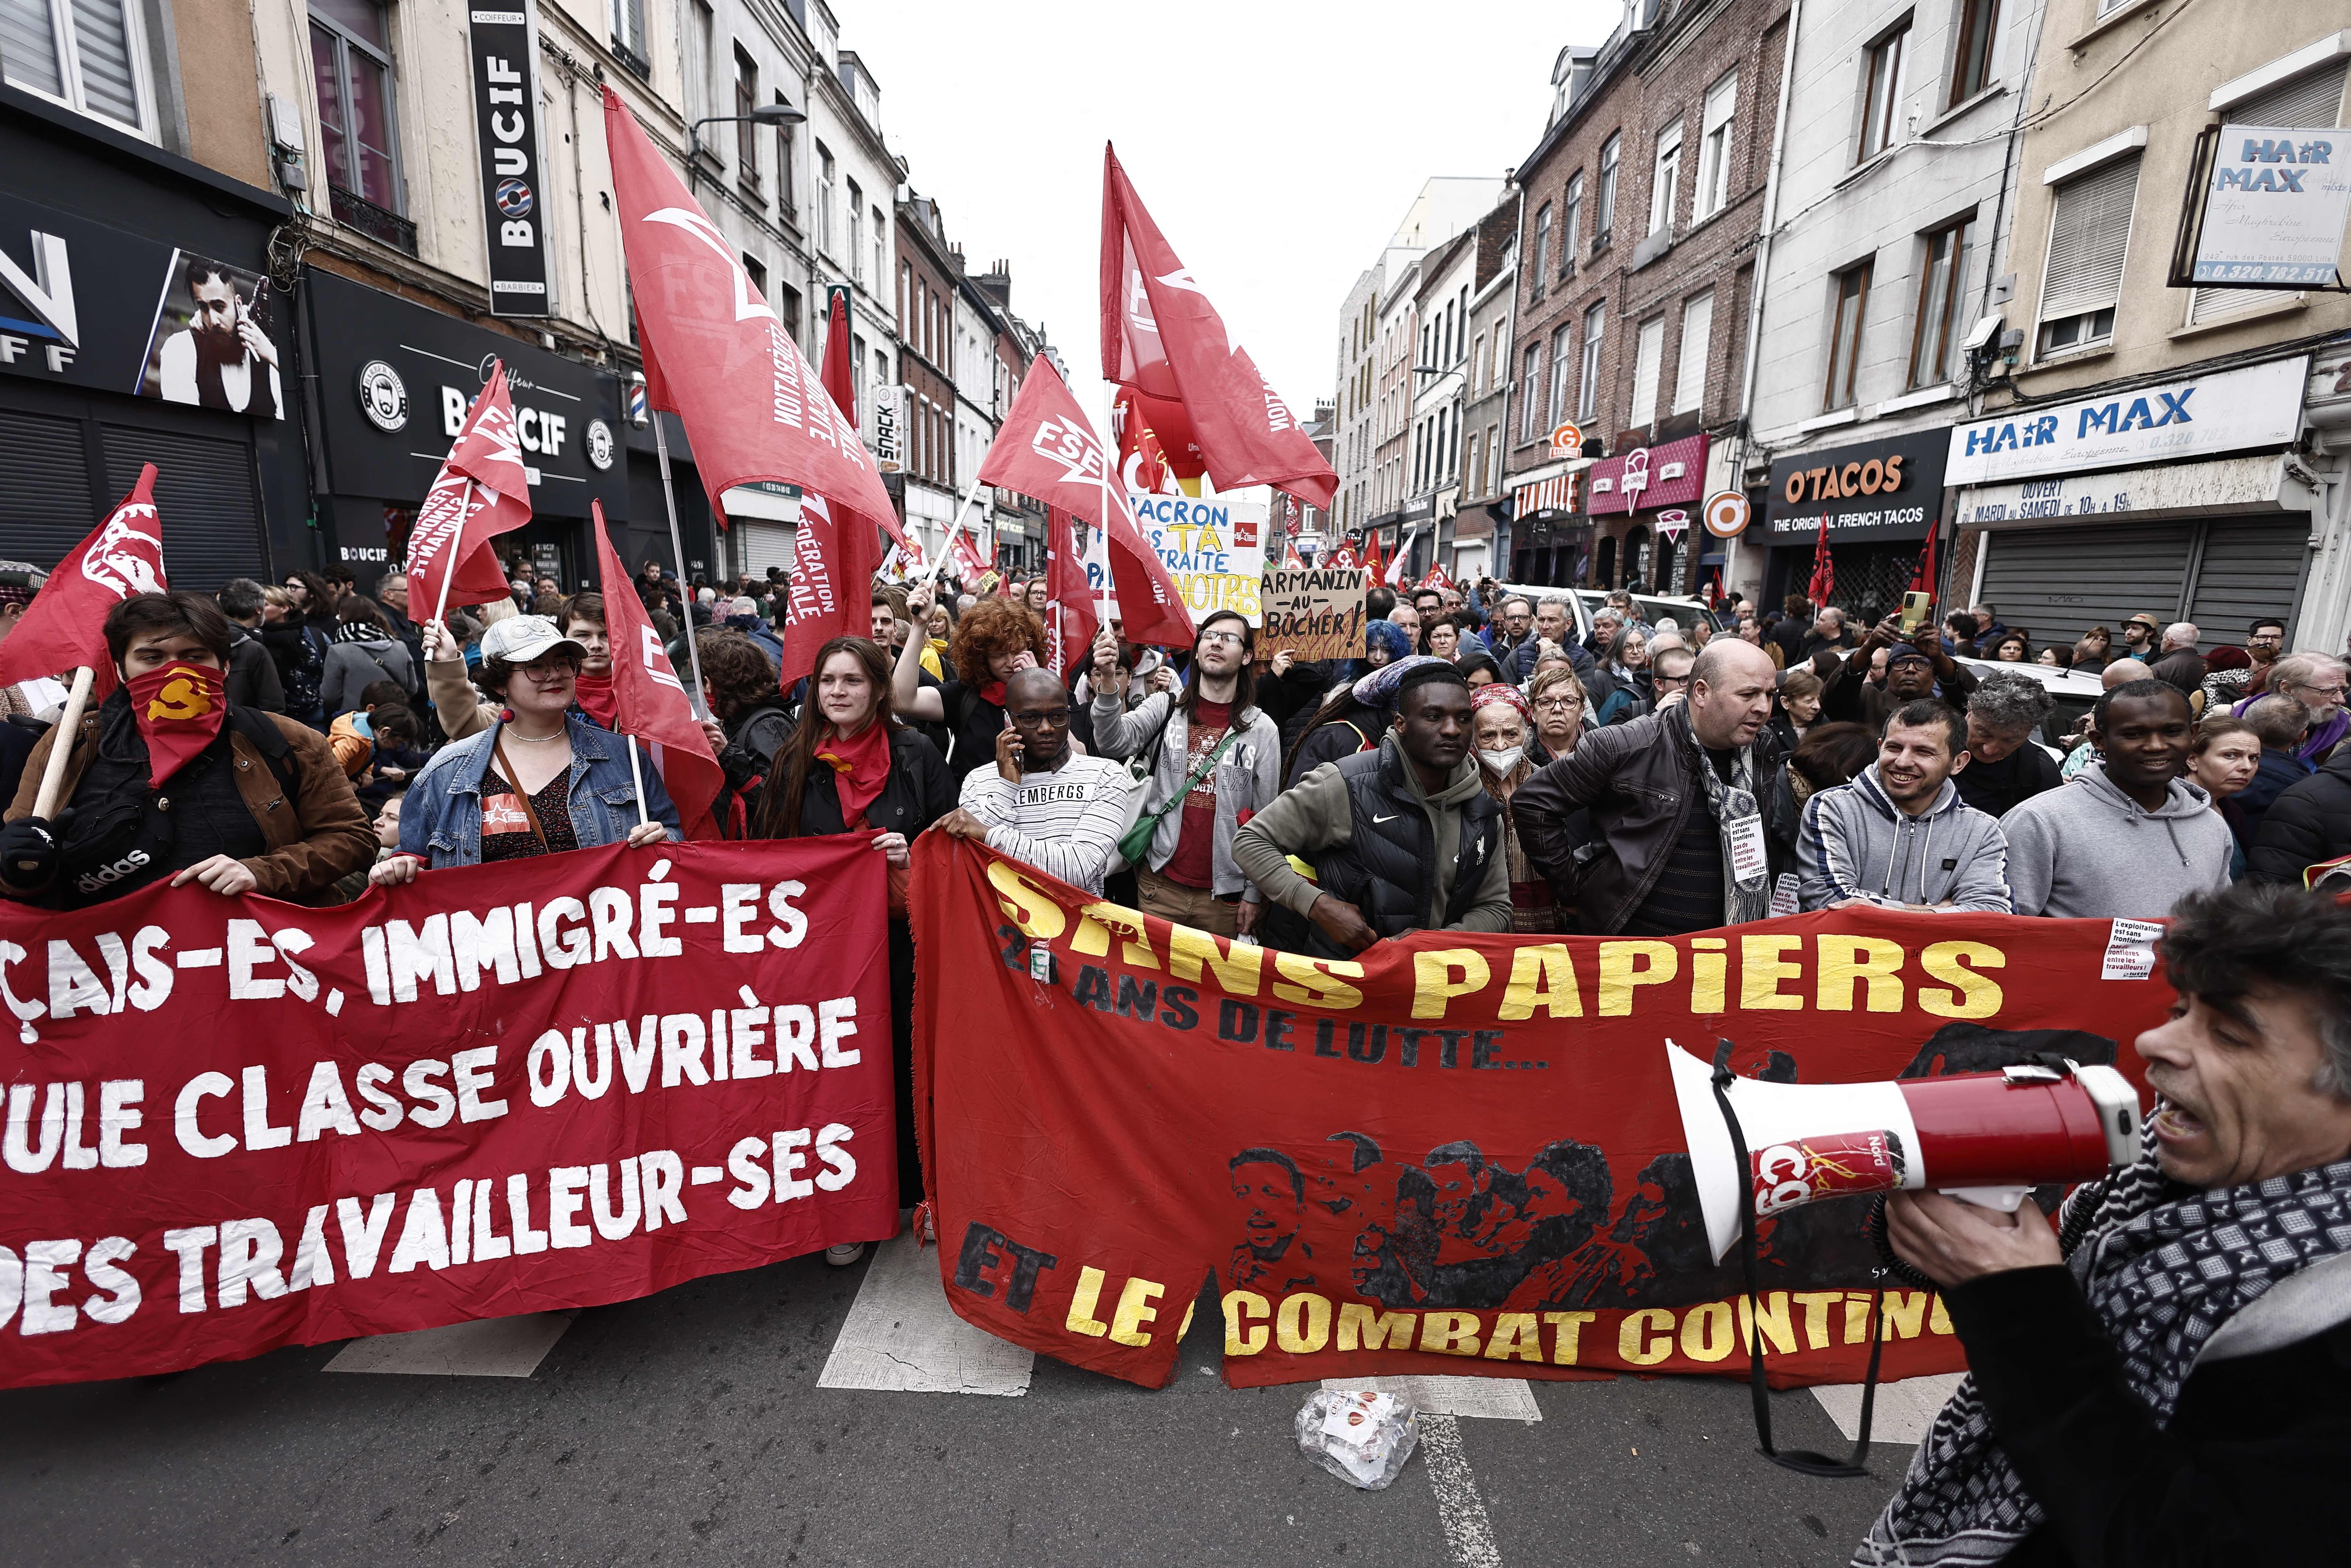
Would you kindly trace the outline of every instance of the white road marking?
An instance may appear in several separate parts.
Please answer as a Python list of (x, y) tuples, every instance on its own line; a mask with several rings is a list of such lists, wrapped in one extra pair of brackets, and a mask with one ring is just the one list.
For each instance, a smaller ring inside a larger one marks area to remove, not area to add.
[(1019, 1396), (1029, 1392), (1035, 1354), (987, 1333), (956, 1316), (946, 1298), (935, 1248), (918, 1250), (912, 1229), (878, 1246), (819, 1380), (820, 1388)]
[(1500, 1568), (1501, 1561), (1492, 1529), (1463, 1451), (1457, 1416), (1425, 1413), (1419, 1417), (1420, 1448), (1437, 1506), (1450, 1561), (1459, 1568)]
[[(1923, 1441), (1931, 1421), (1956, 1388), (1962, 1374), (1928, 1375), (1879, 1385), (1873, 1407), (1872, 1443), (1916, 1444)], [(1816, 1385), (1811, 1391), (1847, 1440), (1856, 1440), (1858, 1434), (1862, 1385), (1855, 1384)]]
[(328, 1372), (528, 1378), (579, 1314), (573, 1310), (474, 1321), (433, 1329), (374, 1336), (350, 1341), (325, 1368)]
[(1527, 1380), (1451, 1375), (1402, 1375), (1364, 1378), (1331, 1378), (1322, 1380), (1322, 1388), (1332, 1391), (1366, 1390), (1395, 1393), (1406, 1396), (1423, 1414), (1536, 1422), (1543, 1419)]

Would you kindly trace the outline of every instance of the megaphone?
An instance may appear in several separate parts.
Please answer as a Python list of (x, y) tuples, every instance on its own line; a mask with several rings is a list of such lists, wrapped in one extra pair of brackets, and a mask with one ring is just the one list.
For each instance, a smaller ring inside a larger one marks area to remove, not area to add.
[(1751, 1190), (1758, 1218), (1838, 1195), (1929, 1189), (2011, 1212), (2032, 1186), (2094, 1180), (2139, 1157), (2140, 1106), (2135, 1088), (2111, 1066), (2015, 1064), (2001, 1071), (1854, 1084), (1776, 1083), (1733, 1076), (1725, 1090), (1747, 1151), (1747, 1170), (1740, 1169), (1710, 1064), (1667, 1040), (1669, 1063), (1713, 1259), (1719, 1263), (1741, 1233), (1741, 1184)]

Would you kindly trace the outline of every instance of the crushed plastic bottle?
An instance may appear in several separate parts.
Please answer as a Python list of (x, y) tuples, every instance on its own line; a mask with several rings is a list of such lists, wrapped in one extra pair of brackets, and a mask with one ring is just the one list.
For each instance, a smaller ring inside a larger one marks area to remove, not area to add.
[(1319, 1390), (1307, 1400), (1293, 1424), (1299, 1446), (1316, 1464), (1361, 1490), (1383, 1490), (1401, 1473), (1417, 1441), (1416, 1408), (1402, 1395), (1385, 1392)]

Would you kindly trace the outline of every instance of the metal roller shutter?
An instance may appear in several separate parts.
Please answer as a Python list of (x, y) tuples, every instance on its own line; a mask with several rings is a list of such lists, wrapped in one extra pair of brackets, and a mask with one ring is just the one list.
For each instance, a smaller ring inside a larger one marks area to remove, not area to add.
[(2146, 611), (2165, 622), (2174, 618), (2182, 595), (2197, 523), (2183, 521), (2109, 528), (1994, 532), (1985, 536), (1986, 555), (1979, 601), (1992, 604), (2003, 624), (2028, 629), (2036, 646), (2075, 641), (2093, 624), (2102, 624), (2114, 633), (2128, 616)]
[(2206, 648), (2220, 645), (2241, 646), (2254, 616), (2277, 615), (2292, 627), (2309, 553), (2310, 521), (2304, 517), (2281, 520), (2213, 520), (2209, 525), (2186, 619), (2199, 624)]
[(8, 455), (8, 481), (0, 486), (0, 555), (46, 570), (53, 568), (94, 527), (102, 504), (91, 497), (79, 421), (12, 410), (0, 410), (0, 449)]
[(734, 518), (733, 529), (738, 570), (761, 578), (771, 566), (790, 570), (794, 559), (795, 530), (790, 525), (747, 518)]
[(159, 472), (154, 492), (163, 532), (166, 571), (172, 588), (214, 592), (231, 578), (268, 579), (262, 516), (255, 486), (252, 449), (248, 444), (166, 431), (107, 423), (102, 428), (109, 501), (128, 493), (136, 483), (141, 463), (153, 462)]

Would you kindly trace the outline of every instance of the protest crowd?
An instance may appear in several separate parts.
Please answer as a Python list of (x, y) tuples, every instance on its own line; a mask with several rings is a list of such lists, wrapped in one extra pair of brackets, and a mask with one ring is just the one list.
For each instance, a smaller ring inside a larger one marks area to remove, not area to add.
[[(1102, 901), (1224, 940), (1342, 962), (1421, 932), (1664, 938), (1829, 909), (2173, 923), (2162, 951), (2185, 999), (2173, 1022), (2144, 1038), (2166, 1150), (2064, 1218), (2069, 1244), (2094, 1227), (2119, 1239), (2072, 1280), (2056, 1233), (2032, 1206), (1995, 1220), (1933, 1196), (1894, 1204), (1893, 1245), (1942, 1286), (1978, 1374), (1865, 1548), (1897, 1563), (1908, 1539), (2004, 1538), (2016, 1563), (2154, 1561), (2094, 1540), (2105, 1510), (2168, 1486), (2178, 1530), (2247, 1533), (2247, 1561), (2314, 1561), (2304, 1517), (2245, 1525), (2220, 1501), (2274, 1468), (2320, 1482), (2351, 1450), (2338, 1414), (2351, 1354), (2344, 1325), (2252, 1334), (2199, 1364), (2206, 1339), (2148, 1333), (2156, 1296), (2202, 1291), (2217, 1324), (2302, 1256), (2286, 1239), (2220, 1248), (2200, 1270), (2170, 1240), (2210, 1227), (2200, 1193), (2261, 1236), (2343, 1235), (2351, 1128), (2351, 916), (2305, 889), (2351, 861), (2351, 728), (2341, 653), (2284, 647), (2282, 622), (2255, 621), (2241, 654), (2201, 656), (2199, 628), (2143, 616), (2051, 650), (1980, 604), (1925, 622), (1790, 600), (1768, 612), (1736, 598), (1650, 617), (1620, 591), (1581, 628), (1572, 602), (1488, 582), (1361, 580), (1359, 654), (1308, 660), (1236, 609), (1136, 622), (1151, 582), (1120, 573), (1121, 620), (1068, 564), (1083, 538), (1057, 511), (1053, 570), (1033, 576), (841, 557), (854, 607), (815, 641), (795, 620), (790, 573), (683, 580), (658, 558), (567, 592), (484, 538), (429, 599), (412, 573), (313, 572), (120, 594), (84, 636), (95, 683), (61, 660), (0, 690), (0, 898), (74, 912), (162, 884), (330, 906), (468, 867), (621, 844), (855, 837), (883, 862), (902, 1207), (923, 1197), (916, 1092), (913, 847), (927, 832), (972, 841)], [(2009, 663), (2098, 671), (2103, 695), (2059, 747), (2043, 684)], [(693, 724), (647, 743), (644, 671), (684, 692)], [(0, 653), (42, 612), (35, 588), (0, 586)]]

